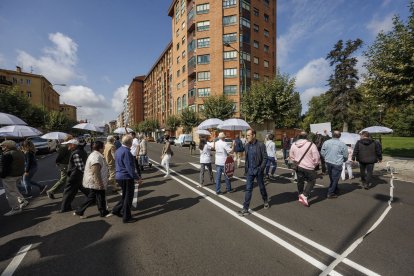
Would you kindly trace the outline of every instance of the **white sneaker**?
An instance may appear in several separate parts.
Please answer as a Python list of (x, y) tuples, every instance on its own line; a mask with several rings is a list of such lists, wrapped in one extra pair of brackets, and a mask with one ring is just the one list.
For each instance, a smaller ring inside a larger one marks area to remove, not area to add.
[(20, 207), (21, 209), (27, 206), (28, 204), (29, 206), (29, 201), (25, 200), (20, 203)]
[(309, 207), (309, 204), (307, 200), (307, 197), (302, 194), (300, 195), (299, 196), (299, 202), (303, 204), (304, 206)]
[(20, 209), (12, 209), (8, 212), (3, 215), (5, 216), (12, 216), (14, 215), (22, 212), (22, 209), (18, 208)]

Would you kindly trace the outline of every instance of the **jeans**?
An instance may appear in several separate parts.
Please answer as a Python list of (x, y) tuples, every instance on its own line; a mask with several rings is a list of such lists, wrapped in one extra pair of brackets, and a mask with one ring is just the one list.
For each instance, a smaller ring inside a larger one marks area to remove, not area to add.
[(266, 175), (270, 175), (269, 174), (270, 167), (272, 167), (271, 174), (273, 176), (276, 170), (277, 166), (276, 160), (275, 157), (268, 157), (266, 164), (266, 168), (265, 173)]
[(283, 149), (283, 157), (285, 165), (288, 166), (288, 160), (287, 160), (289, 156), (289, 149)]
[[(316, 178), (317, 174), (315, 170), (310, 170), (299, 167), (297, 173), (297, 186), (299, 195), (304, 193), (304, 196), (309, 197), (314, 186), (316, 181)], [(304, 188), (304, 184), (305, 180), (307, 183), (305, 189)]]
[[(221, 176), (224, 171), (224, 166), (216, 165), (216, 193), (219, 193), (221, 190)], [(231, 191), (231, 186), (230, 179), (224, 174), (224, 176), (226, 185), (226, 189), (228, 192)]]
[(24, 174), (23, 177), (23, 184), (25, 188), (25, 191), (27, 195), (31, 195), (32, 189), (31, 185), (32, 186), (35, 186), (39, 188), (39, 191), (42, 191), (45, 186), (37, 183), (31, 180), (37, 171), (37, 166), (35, 167), (33, 167), (29, 170), (28, 175)]
[(210, 163), (201, 163), (200, 166), (200, 177), (199, 181), (200, 185), (203, 185), (204, 183), (204, 173), (207, 167), (210, 177), (211, 184), (212, 183), (214, 183), (214, 179), (212, 169), (212, 164)]
[(361, 180), (363, 184), (371, 184), (374, 166), (374, 163), (360, 163), (360, 168)]
[(263, 201), (267, 201), (268, 197), (266, 189), (264, 183), (264, 177), (263, 172), (260, 171), (259, 173), (255, 175), (247, 174), (246, 177), (246, 184), (245, 199), (243, 204), (243, 208), (247, 210), (249, 209), (250, 202), (251, 200), (253, 187), (254, 183), (254, 179), (256, 178), (262, 197)]
[(56, 191), (58, 189), (66, 184), (67, 176), (67, 169), (68, 165), (66, 164), (58, 164), (58, 165), (60, 172), (60, 179), (55, 183), (53, 187), (48, 190), (48, 192), (54, 194)]
[(337, 191), (338, 187), (338, 182), (340, 178), (342, 170), (342, 165), (337, 165), (329, 163), (326, 163), (327, 171), (329, 176), (330, 182), (328, 190), (328, 195), (335, 194)]
[(3, 185), (8, 203), (11, 208), (16, 210), (21, 208), (20, 207), (20, 203), (24, 200), (22, 195), (17, 188), (17, 183), (21, 181), (21, 177), (15, 177), (7, 176), (9, 177), (2, 178)]

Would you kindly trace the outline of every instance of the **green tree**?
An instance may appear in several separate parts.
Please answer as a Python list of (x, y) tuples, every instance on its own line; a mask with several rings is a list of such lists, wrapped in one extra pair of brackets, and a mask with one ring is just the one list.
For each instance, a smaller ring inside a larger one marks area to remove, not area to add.
[(330, 77), (328, 81), (330, 88), (327, 93), (330, 98), (327, 108), (331, 112), (334, 123), (342, 122), (343, 131), (348, 131), (348, 125), (353, 119), (350, 112), (350, 107), (358, 103), (361, 99), (359, 91), (355, 88), (358, 81), (358, 72), (356, 68), (357, 60), (356, 58), (352, 56), (355, 51), (361, 47), (363, 42), (360, 38), (353, 41), (349, 40), (344, 44), (342, 40), (340, 40), (334, 45), (334, 49), (328, 53), (327, 58), (330, 62), (330, 65), (335, 67), (334, 73)]
[(204, 99), (204, 109), (202, 113), (202, 115), (206, 118), (217, 118), (223, 120), (225, 120), (233, 117), (234, 113), (235, 113), (234, 104), (231, 100), (224, 95), (219, 95), (221, 96), (211, 96), (207, 98)]
[(295, 91), (295, 78), (290, 78), (288, 74), (281, 74), (279, 69), (274, 79), (268, 81), (254, 82), (249, 92), (243, 95), (241, 106), (241, 114), (249, 122), (253, 122), (259, 124), (263, 124), (267, 119), (275, 122), (276, 128), (296, 126), (300, 119), (300, 115), (302, 107), (301, 105), (299, 93)]
[(406, 105), (407, 101), (413, 103), (414, 101), (414, 1), (410, 0), (409, 5), (410, 14), (405, 25), (397, 15), (393, 18), (393, 30), (387, 33), (382, 32), (378, 34), (375, 41), (364, 54), (368, 61), (363, 65), (367, 68), (366, 81), (372, 95), (377, 98), (379, 102), (387, 105), (396, 107)]
[(75, 125), (76, 123), (70, 121), (64, 114), (60, 112), (52, 111), (52, 112), (47, 113), (45, 126), (46, 130), (51, 131), (60, 131), (65, 132), (70, 131), (71, 126)]
[(175, 115), (172, 115), (168, 117), (166, 121), (166, 128), (171, 131), (175, 132), (178, 127), (180, 126), (181, 122), (181, 120), (179, 116)]
[(310, 124), (321, 123), (331, 121), (331, 117), (329, 113), (327, 111), (327, 107), (329, 104), (329, 97), (326, 93), (320, 94), (322, 95), (312, 97), (308, 104), (308, 110), (305, 115), (305, 116), (301, 125), (301, 128), (306, 130), (309, 131), (310, 125)]
[(181, 116), (181, 124), (183, 128), (184, 133), (190, 133), (192, 132), (192, 128), (198, 126), (200, 122), (200, 119), (197, 113), (193, 110), (189, 108), (186, 108), (182, 111)]

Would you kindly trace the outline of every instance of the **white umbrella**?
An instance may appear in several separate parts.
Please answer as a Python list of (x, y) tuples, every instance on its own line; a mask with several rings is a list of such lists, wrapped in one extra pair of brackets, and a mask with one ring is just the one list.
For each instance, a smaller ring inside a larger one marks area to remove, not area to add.
[(1, 136), (16, 137), (26, 137), (37, 136), (42, 134), (42, 132), (41, 132), (35, 128), (27, 126), (21, 125), (10, 125), (12, 126), (7, 126), (0, 128), (0, 133), (5, 134)]
[(73, 128), (79, 129), (92, 131), (97, 132), (102, 132), (101, 129), (94, 125), (95, 124), (89, 123), (82, 123), (78, 124), (72, 127)]
[(345, 144), (349, 144), (353, 145), (356, 144), (357, 141), (360, 140), (360, 135), (355, 133), (342, 132), (341, 134), (340, 141), (344, 142)]
[(368, 131), (371, 135), (371, 133), (382, 134), (392, 133), (394, 131), (391, 129), (386, 127), (380, 126), (370, 126), (372, 127), (368, 127), (360, 131)]
[(207, 129), (216, 128), (218, 125), (223, 123), (223, 121), (217, 118), (211, 118), (202, 122), (198, 127), (199, 130), (203, 129)]
[(61, 132), (49, 132), (51, 133), (47, 133), (40, 137), (44, 139), (59, 140), (64, 140), (68, 135), (67, 133)]
[(195, 132), (200, 135), (205, 135), (210, 136), (211, 134), (208, 130), (200, 129), (199, 129)]
[(242, 119), (233, 118), (231, 119), (225, 120), (223, 123), (217, 126), (218, 129), (229, 130), (237, 131), (242, 130), (246, 130), (251, 128), (249, 124), (245, 121)]
[(0, 125), (26, 125), (28, 124), (16, 116), (12, 115), (13, 114), (1, 113), (0, 111)]
[[(125, 127), (120, 127), (116, 129), (113, 131), (113, 132), (117, 134), (126, 134)], [(129, 133), (133, 131), (133, 129), (129, 128), (127, 128), (128, 132)]]

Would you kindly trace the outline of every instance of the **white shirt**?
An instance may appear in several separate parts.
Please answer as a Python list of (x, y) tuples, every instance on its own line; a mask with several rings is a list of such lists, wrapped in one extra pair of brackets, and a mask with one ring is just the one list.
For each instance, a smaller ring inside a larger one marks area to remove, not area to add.
[(132, 145), (130, 149), (131, 154), (135, 157), (136, 155), (136, 150), (140, 143), (138, 139), (136, 138), (134, 138), (132, 142)]
[(96, 164), (99, 164), (101, 168), (100, 172), (102, 181), (105, 188), (107, 187), (109, 176), (108, 166), (106, 161), (105, 161), (104, 157), (101, 153), (97, 151), (93, 151), (88, 157), (85, 165), (85, 169), (83, 177), (83, 181), (82, 183), (84, 187), (91, 189), (96, 189), (100, 190), (102, 188), (98, 185), (99, 184), (94, 182), (93, 172), (92, 170), (92, 166)]
[(212, 143), (208, 142), (207, 142), (204, 147), (203, 150), (200, 150), (200, 164), (206, 164), (211, 163), (211, 153)]
[(225, 142), (220, 139), (216, 142), (215, 143), (215, 152), (216, 150), (215, 159), (215, 164), (217, 165), (224, 166), (226, 161), (227, 157), (231, 151), (231, 149), (229, 145)]
[(266, 140), (265, 146), (266, 144), (266, 149), (268, 157), (274, 157), (276, 160), (276, 149), (274, 141), (270, 140), (268, 140), (267, 142)]

